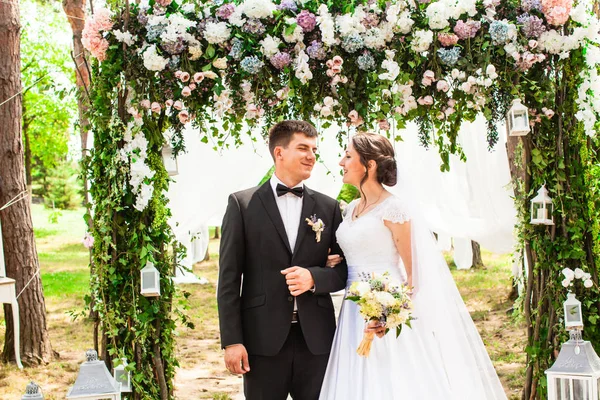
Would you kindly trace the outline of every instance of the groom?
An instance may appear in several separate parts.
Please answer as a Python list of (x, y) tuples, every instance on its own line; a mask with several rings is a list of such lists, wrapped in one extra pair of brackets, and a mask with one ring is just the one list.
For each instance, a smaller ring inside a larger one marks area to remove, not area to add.
[[(218, 305), (222, 346), (225, 350), (225, 365), (232, 374), (244, 374), (244, 393), (248, 400), (285, 400), (290, 393), (295, 400), (317, 400), (324, 376), (336, 326), (333, 305), (330, 294), (346, 287), (347, 269), (345, 261), (333, 268), (325, 267), (330, 249), (333, 254), (342, 254), (334, 236), (342, 217), (337, 201), (304, 186), (303, 181), (309, 178), (316, 160), (317, 131), (309, 122), (288, 120), (276, 124), (269, 132), (269, 149), (275, 163), (275, 171), (271, 179), (261, 186), (231, 194), (223, 222), (219, 264)], [(321, 220), (325, 225), (322, 229), (313, 230), (305, 219), (313, 217), (315, 221)]]

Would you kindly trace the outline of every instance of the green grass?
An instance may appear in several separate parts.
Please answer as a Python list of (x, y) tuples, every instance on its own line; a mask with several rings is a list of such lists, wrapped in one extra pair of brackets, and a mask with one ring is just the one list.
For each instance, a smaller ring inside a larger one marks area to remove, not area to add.
[(47, 299), (64, 299), (70, 297), (74, 297), (78, 299), (83, 299), (84, 296), (89, 293), (89, 271), (58, 271), (60, 272), (42, 273), (42, 281), (44, 290), (44, 294)]

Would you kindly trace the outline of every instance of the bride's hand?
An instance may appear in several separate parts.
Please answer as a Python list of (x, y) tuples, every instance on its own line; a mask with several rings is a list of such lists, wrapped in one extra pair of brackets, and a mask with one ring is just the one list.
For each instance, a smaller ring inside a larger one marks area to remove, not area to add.
[(374, 333), (377, 337), (381, 338), (386, 335), (385, 334), (386, 329), (384, 325), (380, 325), (382, 324), (377, 320), (371, 320), (367, 325), (364, 331), (366, 333)]
[(343, 259), (344, 258), (339, 255), (335, 254), (331, 254), (333, 255), (329, 255), (326, 264), (326, 266), (332, 268), (341, 263)]

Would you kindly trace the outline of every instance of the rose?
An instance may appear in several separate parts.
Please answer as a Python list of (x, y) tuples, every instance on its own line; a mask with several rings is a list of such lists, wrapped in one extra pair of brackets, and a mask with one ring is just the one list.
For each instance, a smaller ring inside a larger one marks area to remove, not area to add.
[(341, 66), (342, 65), (344, 61), (343, 61), (342, 57), (338, 56), (334, 56), (332, 60), (333, 64), (337, 66)]
[(162, 108), (160, 104), (157, 102), (153, 102), (151, 105), (151, 111), (155, 113), (160, 113)]
[(420, 98), (416, 101), (421, 105), (432, 105), (433, 103), (433, 97), (429, 95), (428, 95), (424, 97), (418, 97)]
[(169, 107), (173, 106), (174, 101), (172, 99), (168, 99), (165, 103), (166, 108), (167, 107)]
[(187, 110), (182, 110), (178, 115), (178, 117), (181, 123), (184, 124), (189, 121), (189, 114)]
[(182, 72), (180, 75), (179, 79), (183, 82), (185, 82), (189, 81), (190, 77), (190, 74), (187, 72)]
[(192, 90), (192, 91), (196, 89), (196, 85), (195, 83), (191, 83), (187, 86), (189, 86), (190, 90)]
[(436, 89), (439, 91), (445, 92), (449, 92), (448, 91), (450, 87), (447, 81), (443, 80), (439, 80), (436, 85)]
[(390, 128), (391, 127), (389, 122), (386, 120), (381, 120), (379, 121), (378, 122), (379, 128), (384, 131), (388, 131)]
[(182, 110), (183, 108), (183, 103), (179, 100), (177, 100), (173, 105), (173, 107), (177, 110)]
[(145, 99), (140, 102), (140, 106), (146, 109), (149, 109), (151, 105), (151, 102), (147, 99)]
[(199, 83), (203, 81), (205, 77), (204, 73), (202, 72), (198, 72), (194, 74), (193, 77), (194, 82)]
[(185, 97), (189, 97), (191, 94), (191, 90), (189, 86), (185, 86), (182, 90), (181, 94)]

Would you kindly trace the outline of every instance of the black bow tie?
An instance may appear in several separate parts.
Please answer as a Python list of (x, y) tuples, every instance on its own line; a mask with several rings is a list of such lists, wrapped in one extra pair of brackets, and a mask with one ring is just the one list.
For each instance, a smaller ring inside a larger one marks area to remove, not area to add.
[(290, 188), (286, 186), (281, 184), (277, 184), (276, 191), (276, 192), (279, 198), (280, 197), (288, 193), (291, 193), (300, 198), (302, 198), (304, 190), (304, 188), (302, 187), (298, 187)]

